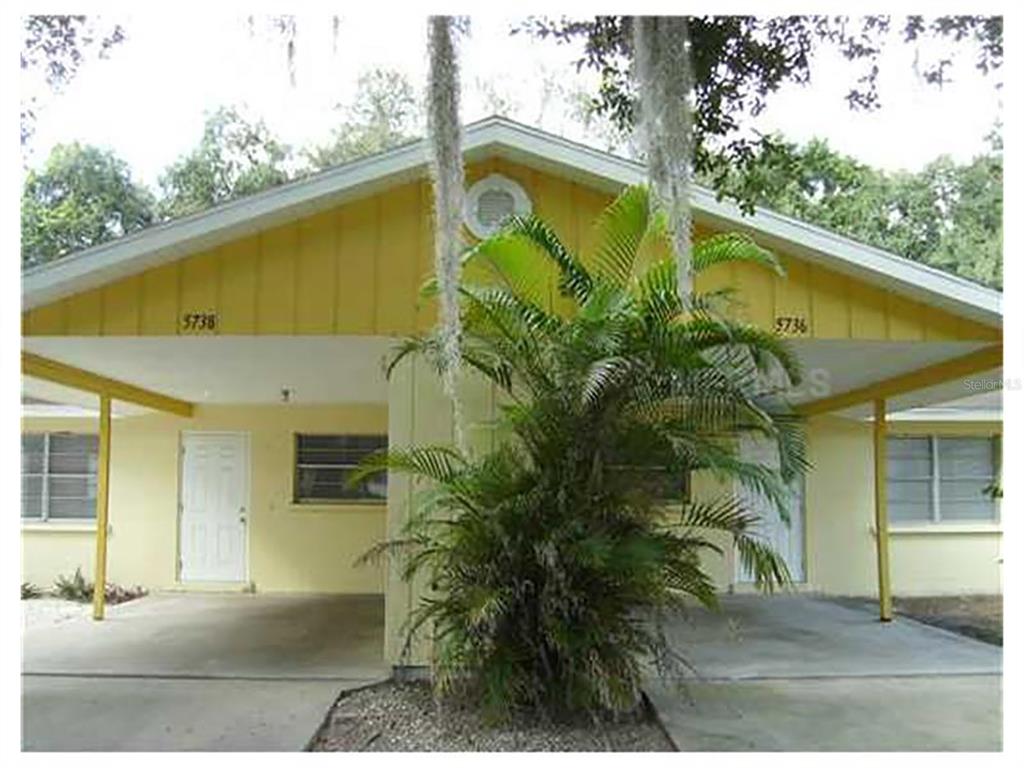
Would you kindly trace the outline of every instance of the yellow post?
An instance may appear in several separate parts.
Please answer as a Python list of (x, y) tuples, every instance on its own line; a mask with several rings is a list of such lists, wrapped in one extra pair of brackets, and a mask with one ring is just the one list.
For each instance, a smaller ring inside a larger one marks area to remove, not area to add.
[(873, 427), (874, 445), (874, 479), (877, 564), (880, 620), (884, 622), (892, 621), (892, 603), (889, 560), (889, 540), (887, 498), (886, 399), (875, 399), (874, 404), (874, 423)]
[(109, 394), (100, 394), (99, 445), (96, 502), (96, 544), (95, 583), (93, 603), (93, 619), (98, 620), (104, 619), (107, 554), (109, 481), (111, 434), (111, 402)]

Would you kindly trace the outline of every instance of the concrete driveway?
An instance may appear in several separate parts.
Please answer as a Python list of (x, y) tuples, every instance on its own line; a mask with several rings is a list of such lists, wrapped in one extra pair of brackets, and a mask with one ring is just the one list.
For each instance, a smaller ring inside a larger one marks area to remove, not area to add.
[(90, 751), (228, 750), (237, 751), (302, 750), (341, 691), (385, 678), (387, 670), (383, 660), (383, 599), (375, 596), (318, 596), (164, 593), (110, 608), (105, 622), (94, 622), (84, 616), (26, 627), (23, 637), (23, 750)]
[(679, 749), (687, 751), (892, 751), (999, 750), (1001, 746), (1001, 648), (900, 617), (883, 626), (873, 611), (859, 605), (795, 596), (728, 596), (717, 614), (698, 609), (670, 629), (673, 646), (695, 667), (695, 675), (684, 681), (656, 682), (647, 689), (660, 717)]

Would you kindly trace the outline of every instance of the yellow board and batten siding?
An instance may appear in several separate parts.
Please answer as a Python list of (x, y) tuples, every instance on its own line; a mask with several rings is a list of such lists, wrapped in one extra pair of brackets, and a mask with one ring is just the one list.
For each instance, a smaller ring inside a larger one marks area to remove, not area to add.
[[(274, 228), (26, 312), (23, 316), (24, 335), (113, 336), (159, 336), (190, 332), (183, 326), (189, 313), (215, 317), (216, 330), (199, 330), (227, 335), (401, 335), (428, 328), (436, 320), (433, 305), (420, 299), (419, 288), (433, 267), (430, 185), (427, 181), (418, 181)], [(926, 340), (999, 340), (999, 331), (781, 253), (787, 276), (778, 278), (757, 267), (731, 264), (713, 268), (698, 279), (699, 290), (736, 286), (742, 306), (738, 311), (755, 324), (770, 329), (781, 319), (796, 320), (807, 327), (794, 335), (827, 339)], [(514, 179), (527, 190), (537, 214), (550, 222), (570, 249), (593, 247), (592, 223), (612, 197), (571, 181), (496, 158), (471, 166), (466, 173), (469, 183), (495, 171)], [(698, 239), (712, 232), (698, 225)]]

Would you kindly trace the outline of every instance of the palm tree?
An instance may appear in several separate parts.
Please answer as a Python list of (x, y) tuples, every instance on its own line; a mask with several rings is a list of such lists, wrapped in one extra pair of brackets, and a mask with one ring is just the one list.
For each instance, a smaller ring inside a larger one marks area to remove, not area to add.
[[(503, 716), (525, 707), (549, 712), (628, 710), (635, 706), (649, 664), (661, 672), (679, 671), (684, 662), (665, 642), (663, 622), (692, 598), (709, 607), (716, 604), (715, 588), (701, 555), (722, 552), (721, 531), (732, 541), (745, 568), (765, 590), (788, 582), (785, 564), (755, 532), (758, 519), (735, 492), (698, 500), (684, 495), (685, 477), (702, 470), (786, 507), (788, 483), (806, 468), (802, 427), (780, 391), (799, 380), (798, 363), (783, 341), (772, 334), (729, 319), (727, 291), (678, 299), (675, 266), (663, 217), (651, 214), (646, 187), (631, 187), (605, 210), (595, 225), (597, 248), (582, 257), (571, 253), (539, 217), (512, 218), (500, 232), (465, 252), (461, 290), (462, 361), (498, 387), (505, 402), (498, 418), (499, 448), (478, 458), (446, 446), (397, 448), (369, 460), (359, 476), (386, 469), (430, 480), (401, 537), (376, 549), (403, 557), (405, 578), (425, 575), (431, 591), (414, 608), (408, 636), (430, 627), (437, 689), (475, 694), (492, 715)], [(779, 271), (777, 259), (742, 234), (706, 238), (692, 249), (695, 273), (724, 262), (744, 261)], [(747, 433), (778, 445), (777, 468), (743, 461), (736, 444)], [(409, 355), (421, 355), (442, 370), (442, 343), (434, 333), (406, 340), (391, 367)]]

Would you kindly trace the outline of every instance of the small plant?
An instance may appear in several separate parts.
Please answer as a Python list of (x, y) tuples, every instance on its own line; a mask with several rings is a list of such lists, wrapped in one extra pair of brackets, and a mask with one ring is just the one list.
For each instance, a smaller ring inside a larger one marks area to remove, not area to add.
[(111, 605), (114, 605), (130, 601), (147, 595), (148, 591), (144, 588), (137, 585), (133, 587), (126, 587), (114, 584), (108, 584), (106, 588), (106, 602)]
[(42, 597), (44, 593), (41, 588), (29, 582), (22, 582), (21, 587), (21, 599), (26, 600), (37, 599)]
[(54, 593), (60, 598), (72, 601), (85, 603), (92, 600), (94, 589), (93, 583), (86, 580), (82, 574), (80, 568), (76, 568), (74, 575), (70, 577), (58, 576), (54, 583)]
[[(85, 603), (92, 601), (95, 589), (94, 583), (85, 579), (81, 572), (80, 568), (76, 568), (74, 575), (70, 577), (60, 576), (55, 580), (54, 593), (61, 598), (72, 601)], [(114, 605), (130, 601), (144, 596), (149, 593), (142, 586), (126, 587), (115, 584), (107, 583), (105, 590), (105, 599), (108, 604)]]

